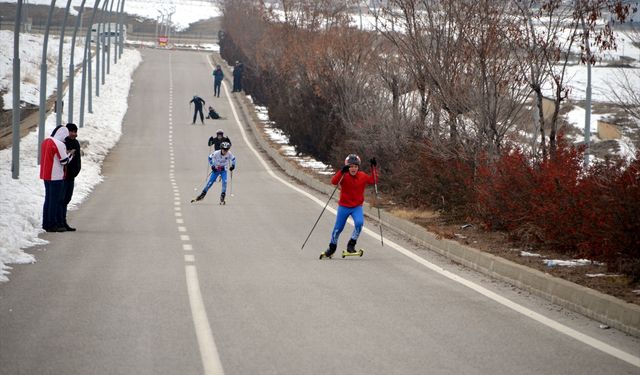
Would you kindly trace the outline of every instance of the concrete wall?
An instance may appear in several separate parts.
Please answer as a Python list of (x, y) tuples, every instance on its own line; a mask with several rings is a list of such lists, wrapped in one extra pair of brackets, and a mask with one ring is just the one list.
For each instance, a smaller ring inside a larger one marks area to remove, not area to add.
[(603, 140), (613, 140), (621, 138), (621, 131), (620, 127), (612, 123), (606, 122), (607, 121), (597, 120), (598, 137)]

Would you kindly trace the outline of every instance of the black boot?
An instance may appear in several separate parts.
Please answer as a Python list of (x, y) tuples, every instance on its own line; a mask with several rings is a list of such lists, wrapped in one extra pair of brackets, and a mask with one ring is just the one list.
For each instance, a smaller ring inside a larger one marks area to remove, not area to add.
[(334, 254), (337, 248), (337, 245), (335, 244), (330, 243), (328, 248), (325, 252), (326, 257), (327, 256), (330, 256)]
[(319, 259), (327, 258), (331, 258), (331, 257), (335, 252), (337, 248), (337, 245), (335, 244), (330, 243), (328, 249), (324, 252), (321, 253)]
[(196, 197), (195, 201), (196, 200), (197, 201), (201, 200), (205, 197), (206, 193), (205, 191), (202, 191), (200, 195)]
[(76, 231), (76, 228), (69, 226), (69, 224), (67, 223), (65, 223), (64, 226), (67, 231)]
[(355, 253), (356, 251), (355, 247), (356, 243), (356, 240), (352, 239), (350, 239), (347, 244), (347, 252), (350, 253)]
[(223, 203), (225, 202), (226, 193), (224, 192), (222, 192), (220, 198), (220, 202)]

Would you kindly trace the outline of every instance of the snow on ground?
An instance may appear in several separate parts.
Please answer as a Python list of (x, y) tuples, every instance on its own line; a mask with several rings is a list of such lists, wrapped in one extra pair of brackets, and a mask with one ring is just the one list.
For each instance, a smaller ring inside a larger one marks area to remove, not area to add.
[[(254, 105), (258, 119), (261, 121), (265, 132), (273, 142), (282, 145), (280, 149), (283, 155), (296, 161), (301, 167), (313, 169), (316, 173), (324, 175), (331, 175), (336, 172), (328, 165), (316, 160), (310, 156), (298, 155), (293, 146), (289, 145), (289, 138), (285, 135), (283, 131), (277, 128), (275, 123), (269, 119), (267, 107)], [(249, 95), (248, 99), (252, 101), (252, 99)]]
[(590, 260), (586, 259), (563, 260), (553, 259), (545, 259), (541, 261), (549, 267), (560, 266), (575, 267), (579, 266), (592, 265), (604, 266), (604, 263), (594, 262)]
[[(20, 33), (21, 88), (20, 93), (21, 101), (37, 106), (39, 105), (39, 96), (40, 68), (43, 45), (43, 35)], [(4, 110), (11, 110), (13, 106), (12, 97), (13, 89), (12, 85), (13, 69), (13, 31), (7, 30), (0, 30), (0, 92), (7, 91), (3, 96)], [(47, 54), (47, 97), (56, 90), (57, 65), (60, 39), (56, 36), (50, 35)], [(63, 63), (64, 81), (68, 75), (68, 68), (70, 60), (71, 38), (66, 38), (63, 47)], [(74, 57), (74, 65), (81, 64), (84, 50), (84, 38), (76, 38), (76, 47)]]
[[(2, 189), (0, 196), (0, 239), (0, 281), (7, 281), (11, 263), (23, 264), (36, 262), (36, 257), (22, 250), (31, 246), (47, 244), (38, 235), (44, 232), (41, 228), (42, 210), (44, 199), (44, 184), (39, 178), (39, 167), (37, 163), (37, 130), (20, 139), (20, 179), (13, 179), (11, 171), (12, 159), (12, 147), (0, 151), (0, 185)], [(122, 121), (127, 110), (127, 100), (133, 72), (142, 60), (138, 50), (125, 49), (122, 59), (111, 65), (111, 74), (107, 76), (105, 87), (100, 96), (93, 99), (93, 114), (85, 113), (85, 124), (78, 132), (78, 140), (83, 144), (82, 157), (82, 170), (75, 182), (74, 194), (69, 209), (74, 210), (84, 201), (96, 185), (102, 181), (101, 164), (111, 148), (116, 144), (121, 135)], [(55, 125), (55, 113), (46, 117), (45, 134), (50, 134)], [(75, 100), (79, 102), (80, 90), (75, 91)], [(81, 72), (75, 76), (78, 81)], [(73, 118), (78, 118), (77, 110)]]
[[(566, 115), (567, 122), (578, 129), (583, 134), (584, 134), (586, 110), (580, 107), (576, 106), (570, 111)], [(635, 158), (636, 148), (632, 140), (626, 136), (622, 136), (621, 138), (616, 140), (619, 146), (619, 151), (616, 153), (621, 157), (627, 160), (631, 160)], [(593, 114), (592, 112), (590, 119), (590, 124), (591, 140), (595, 141), (599, 140), (597, 122), (602, 119), (609, 117), (612, 114)], [(584, 135), (577, 135), (574, 140), (575, 142), (580, 143), (584, 141)]]
[[(205, 1), (191, 0), (187, 2), (176, 0), (125, 0), (124, 13), (154, 20), (159, 18), (163, 14), (167, 15), (174, 12), (171, 18), (172, 23), (177, 31), (181, 31), (187, 28), (192, 23), (205, 19), (220, 16), (221, 13), (217, 5), (210, 1)], [(30, 0), (28, 4), (45, 5), (51, 5), (51, 0)], [(71, 0), (72, 7), (80, 7), (82, 0)], [(61, 8), (66, 7), (66, 1), (57, 1), (55, 6)], [(85, 8), (92, 8), (95, 1), (86, 1)], [(2, 0), (0, 2), (15, 3), (18, 1), (12, 0)], [(77, 11), (73, 8), (69, 14), (77, 15)]]

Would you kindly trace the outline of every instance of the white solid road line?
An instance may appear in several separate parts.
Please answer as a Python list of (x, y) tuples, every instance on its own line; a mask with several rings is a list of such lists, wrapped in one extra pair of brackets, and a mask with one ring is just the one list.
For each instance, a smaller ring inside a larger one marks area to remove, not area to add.
[(221, 363), (216, 345), (212, 335), (210, 326), (204, 305), (197, 274), (196, 267), (192, 265), (185, 265), (188, 292), (194, 325), (205, 375), (223, 375), (224, 373)]
[[(616, 348), (608, 344), (577, 331), (569, 327), (544, 316), (493, 292), (471, 281), (454, 274), (426, 260), (388, 239), (384, 240), (390, 247), (431, 270), (438, 273), (475, 291), (507, 307), (555, 330), (610, 355), (622, 360), (635, 366), (640, 368), (640, 358)], [(223, 80), (223, 86), (237, 124), (240, 131), (245, 142), (270, 175), (280, 182), (324, 207), (325, 203), (317, 198), (284, 180), (274, 173), (255, 148), (251, 145), (243, 127), (227, 89), (225, 82)], [(380, 235), (364, 227), (363, 232), (376, 239), (380, 240)], [(335, 209), (327, 206), (327, 210), (336, 215)], [(207, 58), (210, 65), (213, 68), (211, 61)]]

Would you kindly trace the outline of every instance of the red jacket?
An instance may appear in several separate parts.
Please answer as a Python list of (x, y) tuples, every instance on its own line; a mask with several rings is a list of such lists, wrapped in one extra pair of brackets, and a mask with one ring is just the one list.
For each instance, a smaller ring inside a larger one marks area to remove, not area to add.
[(354, 177), (350, 173), (346, 173), (343, 178), (342, 171), (338, 171), (333, 177), (331, 181), (332, 185), (337, 185), (340, 181), (341, 192), (340, 194), (339, 205), (350, 208), (362, 205), (364, 201), (364, 191), (367, 185), (377, 183), (378, 177), (376, 168), (372, 166), (371, 175), (368, 174), (359, 170)]

